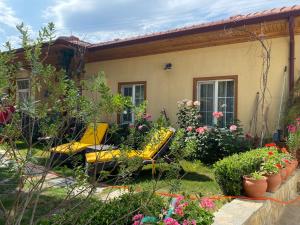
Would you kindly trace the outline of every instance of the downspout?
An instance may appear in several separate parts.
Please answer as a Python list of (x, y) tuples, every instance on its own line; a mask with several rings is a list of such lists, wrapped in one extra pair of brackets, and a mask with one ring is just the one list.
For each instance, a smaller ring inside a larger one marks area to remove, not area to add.
[(294, 83), (294, 79), (295, 61), (295, 38), (294, 40), (295, 32), (295, 20), (293, 15), (292, 14), (289, 18), (289, 93), (291, 98), (293, 95)]

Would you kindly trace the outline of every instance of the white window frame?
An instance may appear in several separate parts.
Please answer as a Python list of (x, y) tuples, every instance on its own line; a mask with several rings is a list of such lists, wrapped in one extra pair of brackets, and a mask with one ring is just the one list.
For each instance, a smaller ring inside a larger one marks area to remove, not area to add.
[[(17, 92), (17, 100), (18, 104), (20, 101), (19, 97), (19, 93), (28, 93), (28, 97), (30, 100), (31, 96), (31, 83), (29, 78), (21, 78), (16, 80)], [(18, 82), (21, 81), (28, 81), (28, 88), (26, 89), (19, 89), (19, 87)]]
[[(234, 97), (233, 95), (234, 100), (233, 105), (233, 118), (237, 117), (236, 116), (235, 114), (236, 114), (236, 93), (236, 80), (234, 79), (208, 79), (206, 80), (197, 80), (196, 87), (197, 100), (200, 101), (200, 92), (201, 94), (200, 88), (201, 90), (201, 84), (213, 84), (213, 89), (214, 87), (213, 93), (214, 91), (213, 102), (213, 112), (219, 111), (218, 108), (218, 103), (219, 99), (218, 93), (219, 95), (219, 82), (233, 81), (234, 83), (234, 88), (233, 86), (234, 92)], [(217, 119), (215, 118), (213, 118), (213, 124), (217, 124)], [(226, 122), (225, 120), (225, 124), (228, 125)]]
[[(127, 83), (129, 84), (124, 83), (120, 83), (120, 91), (123, 96), (124, 94), (124, 88), (128, 87), (132, 87), (132, 93), (131, 100), (134, 106), (135, 104), (136, 106), (136, 87), (139, 86), (143, 86), (144, 88), (144, 96), (143, 100), (145, 100), (146, 90), (146, 83), (144, 82), (140, 82), (142, 83), (136, 82), (137, 83), (131, 82), (133, 83)], [(133, 124), (135, 120), (135, 117), (134, 112), (131, 112), (131, 121), (126, 121), (126, 122), (123, 121), (123, 117), (121, 114), (120, 119), (121, 124), (127, 123), (129, 122), (129, 124)], [(128, 95), (127, 97), (129, 97)]]

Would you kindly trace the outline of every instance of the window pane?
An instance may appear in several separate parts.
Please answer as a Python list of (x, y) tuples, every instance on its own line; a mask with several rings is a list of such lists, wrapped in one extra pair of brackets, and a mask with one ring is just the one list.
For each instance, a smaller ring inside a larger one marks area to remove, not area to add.
[(229, 125), (234, 123), (234, 117), (233, 113), (227, 113), (225, 114), (226, 120), (226, 125)]
[(198, 89), (199, 97), (200, 105), (201, 123), (204, 125), (212, 125), (213, 120), (212, 118), (212, 114), (214, 106), (214, 83), (212, 82), (199, 82), (198, 85)]
[(226, 81), (219, 81), (218, 84), (218, 97), (225, 97), (226, 95)]
[(227, 97), (234, 97), (234, 81), (227, 81)]
[(144, 85), (135, 85), (135, 104), (136, 106), (140, 104), (144, 101)]
[(230, 97), (231, 98), (227, 98), (226, 101), (226, 107), (227, 105), (226, 110), (228, 112), (232, 112), (233, 114), (234, 110), (234, 98)]
[(26, 92), (19, 92), (18, 95), (18, 99), (19, 103), (24, 103), (28, 101), (29, 97), (29, 92), (25, 91)]
[(123, 90), (123, 95), (128, 97), (132, 97), (132, 94), (133, 90), (132, 86), (130, 87), (124, 87)]
[(17, 83), (18, 89), (20, 90), (29, 89), (29, 80), (18, 80)]
[(222, 97), (220, 98), (218, 98), (218, 110), (217, 111), (225, 112), (227, 107), (226, 102), (226, 98)]

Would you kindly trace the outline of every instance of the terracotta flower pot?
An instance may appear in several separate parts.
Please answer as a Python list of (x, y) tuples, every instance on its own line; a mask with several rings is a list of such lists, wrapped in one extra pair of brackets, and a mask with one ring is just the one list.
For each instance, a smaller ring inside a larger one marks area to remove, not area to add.
[(244, 176), (243, 179), (243, 184), (244, 190), (247, 196), (250, 197), (262, 197), (265, 195), (267, 188), (268, 184), (267, 183), (267, 179), (266, 177), (262, 177), (264, 178), (260, 180), (254, 180), (248, 177), (249, 176)]
[(287, 177), (287, 173), (286, 168), (282, 168), (280, 171), (282, 183), (283, 182), (285, 181)]
[(294, 169), (295, 171), (297, 169), (298, 165), (298, 160), (294, 159), (292, 162)]
[(293, 167), (292, 163), (286, 163), (286, 179), (291, 175), (293, 171)]
[(267, 192), (274, 192), (280, 187), (281, 183), (281, 174), (279, 173), (276, 174), (266, 175), (267, 179), (267, 184), (268, 184), (267, 188)]

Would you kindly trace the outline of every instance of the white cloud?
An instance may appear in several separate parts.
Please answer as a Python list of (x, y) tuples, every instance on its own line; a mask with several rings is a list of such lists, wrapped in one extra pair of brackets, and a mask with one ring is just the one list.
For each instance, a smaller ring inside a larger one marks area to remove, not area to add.
[(259, 0), (238, 0), (234, 1), (230, 0), (184, 0), (121, 0), (106, 1), (92, 0), (56, 0), (43, 13), (46, 19), (55, 22), (60, 34), (68, 35), (72, 34), (85, 37), (84, 39), (92, 42), (96, 42), (106, 40), (112, 40), (116, 38), (120, 38), (152, 32), (165, 30), (183, 26), (222, 19), (238, 14), (243, 14), (275, 7), (287, 6), (295, 4), (300, 4), (300, 0), (267, 0), (263, 1)]
[(1, 23), (9, 27), (14, 28), (16, 28), (14, 27), (22, 21), (16, 16), (15, 12), (12, 8), (8, 6), (7, 2), (4, 0), (0, 0), (0, 23)]

